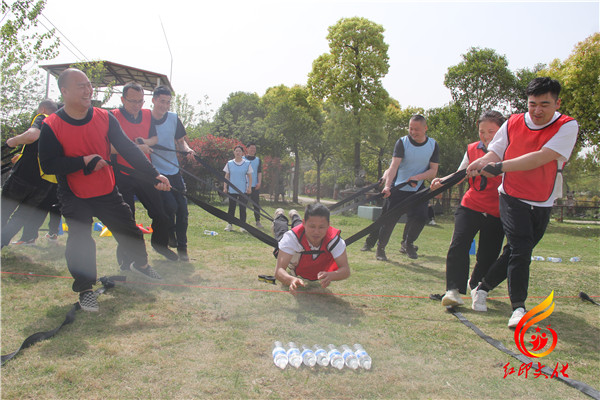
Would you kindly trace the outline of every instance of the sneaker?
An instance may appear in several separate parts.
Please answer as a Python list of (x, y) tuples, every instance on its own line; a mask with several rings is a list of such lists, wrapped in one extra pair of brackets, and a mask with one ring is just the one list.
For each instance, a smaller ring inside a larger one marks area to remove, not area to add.
[(283, 215), (284, 213), (284, 209), (280, 208), (277, 208), (274, 215), (274, 219), (278, 217), (279, 215)]
[(428, 222), (428, 225), (431, 226), (435, 226), (438, 224), (434, 221), (436, 220), (432, 220)]
[(156, 245), (152, 245), (153, 249), (158, 253), (163, 256), (167, 259), (171, 261), (176, 261), (179, 259), (178, 255), (167, 247), (160, 246)]
[(49, 243), (56, 244), (58, 243), (58, 235), (56, 234), (49, 234), (49, 233), (44, 236), (45, 238)]
[(242, 228), (240, 228), (240, 232), (242, 233), (246, 233), (248, 231), (246, 229)]
[[(407, 254), (407, 246), (405, 241), (402, 241), (401, 244), (400, 253), (405, 254)], [(418, 246), (413, 246), (416, 252), (417, 250), (418, 252)]]
[(142, 268), (136, 267), (133, 262), (130, 266), (131, 270), (139, 273), (151, 279), (158, 280), (162, 280), (162, 278), (149, 264), (146, 268)]
[(233, 229), (232, 224), (228, 224), (224, 230), (228, 232), (232, 231)]
[(450, 289), (452, 290), (447, 290), (445, 294), (442, 298), (442, 306), (449, 307), (455, 306), (464, 305), (464, 302), (460, 295), (459, 291), (456, 289)]
[(87, 291), (79, 293), (79, 304), (82, 310), (90, 312), (99, 312), (99, 305), (97, 299), (97, 294), (92, 291)]
[(297, 210), (293, 209), (291, 210), (290, 210), (288, 214), (289, 216), (290, 221), (294, 220), (293, 219), (293, 216), (296, 215), (299, 217), (300, 217), (299, 212), (298, 214)]
[(411, 244), (406, 244), (406, 253), (410, 259), (418, 259), (417, 251), (417, 247)]
[(516, 328), (520, 321), (526, 313), (524, 307), (520, 307), (513, 311), (513, 313), (508, 322), (508, 327), (511, 328)]
[(477, 288), (471, 290), (472, 304), (472, 309), (476, 311), (482, 312), (486, 312), (487, 310), (486, 299), (487, 301), (488, 292), (487, 292), (483, 290), (477, 290)]
[(260, 229), (264, 227), (263, 226), (260, 221), (256, 221), (256, 227)]
[(359, 250), (362, 251), (371, 251), (372, 249), (372, 247), (365, 243), (365, 245)]
[(388, 261), (387, 257), (386, 256), (385, 251), (383, 248), (379, 248), (379, 246), (376, 251), (376, 259), (379, 261)]
[(20, 245), (31, 246), (35, 245), (36, 239), (29, 239), (31, 240), (24, 241), (20, 240), (11, 242), (12, 245)]
[(185, 262), (189, 262), (189, 257), (187, 253), (187, 249), (179, 248), (181, 249), (177, 249), (177, 253), (180, 261)]

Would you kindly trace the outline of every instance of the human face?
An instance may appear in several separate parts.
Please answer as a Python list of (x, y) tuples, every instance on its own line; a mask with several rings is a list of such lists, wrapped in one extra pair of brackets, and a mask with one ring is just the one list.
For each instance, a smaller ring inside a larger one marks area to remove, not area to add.
[(91, 105), (93, 90), (91, 83), (85, 74), (80, 71), (72, 71), (67, 77), (66, 83), (61, 92), (63, 96), (64, 104), (69, 108), (79, 111), (87, 110)]
[(160, 118), (169, 111), (171, 103), (171, 96), (162, 94), (157, 97), (153, 97), (152, 101), (154, 106), (153, 110), (158, 118)]
[(495, 123), (491, 121), (485, 120), (480, 122), (478, 127), (479, 133), (479, 137), (487, 149), (489, 144), (492, 140), (496, 133), (500, 127)]
[(309, 242), (314, 246), (320, 246), (326, 234), (329, 227), (329, 222), (326, 217), (320, 216), (311, 216), (308, 220), (304, 220), (303, 222), (305, 230), (305, 234)]
[(426, 123), (414, 120), (410, 120), (409, 125), (409, 134), (412, 139), (417, 143), (421, 143), (425, 142), (426, 138), (427, 127)]
[(244, 154), (243, 150), (239, 147), (238, 147), (234, 149), (234, 156), (236, 160), (240, 160), (243, 156)]
[(144, 101), (144, 93), (133, 89), (129, 89), (126, 94), (126, 95), (121, 97), (122, 102), (125, 110), (130, 114), (135, 117), (137, 117), (142, 108)]
[(251, 145), (247, 147), (247, 152), (249, 156), (255, 156), (256, 152), (256, 147), (255, 145)]
[(555, 99), (551, 93), (547, 93), (537, 96), (528, 96), (528, 108), (529, 114), (534, 124), (539, 125), (544, 125), (549, 123), (557, 110), (559, 109), (561, 101), (560, 99)]

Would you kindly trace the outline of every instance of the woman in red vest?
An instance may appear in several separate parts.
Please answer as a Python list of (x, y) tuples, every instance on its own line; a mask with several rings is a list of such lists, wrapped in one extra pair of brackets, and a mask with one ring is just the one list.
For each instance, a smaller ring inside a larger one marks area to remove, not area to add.
[[(446, 265), (446, 293), (442, 299), (442, 306), (456, 306), (465, 304), (459, 294), (466, 294), (467, 284), (472, 297), (472, 309), (476, 311), (487, 311), (486, 302), (486, 292), (476, 290), (478, 284), (499, 255), (504, 237), (499, 211), (499, 202), (498, 187), (501, 182), (501, 177), (487, 178), (483, 177), (469, 178), (469, 187), (455, 213), (455, 223), (452, 241), (447, 254)], [(487, 153), (487, 147), (505, 120), (501, 113), (494, 111), (485, 111), (478, 120), (478, 126), (480, 141), (469, 144), (462, 162), (458, 170), (465, 169), (469, 164)], [(479, 240), (475, 266), (469, 280), (470, 249), (472, 241), (479, 231)], [(437, 178), (432, 181), (431, 188), (435, 189), (441, 186), (441, 178)]]

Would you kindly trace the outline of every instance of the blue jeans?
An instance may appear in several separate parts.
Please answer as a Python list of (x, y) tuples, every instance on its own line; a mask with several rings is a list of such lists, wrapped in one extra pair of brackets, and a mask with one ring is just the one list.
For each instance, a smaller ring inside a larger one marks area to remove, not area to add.
[(161, 192), (166, 213), (169, 217), (171, 221), (171, 230), (170, 234), (176, 236), (177, 248), (181, 250), (187, 249), (188, 208), (187, 205), (187, 198), (185, 197), (186, 187), (183, 179), (180, 173), (173, 175), (166, 175), (172, 187), (178, 191)]

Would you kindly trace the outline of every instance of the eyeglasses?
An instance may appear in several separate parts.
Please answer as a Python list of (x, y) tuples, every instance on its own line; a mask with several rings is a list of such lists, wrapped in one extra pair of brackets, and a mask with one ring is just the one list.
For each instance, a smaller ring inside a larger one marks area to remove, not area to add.
[(144, 103), (146, 101), (142, 99), (140, 100), (132, 100), (125, 98), (123, 99), (133, 104), (137, 104), (139, 105)]

